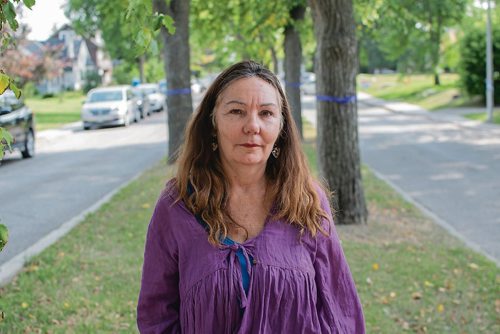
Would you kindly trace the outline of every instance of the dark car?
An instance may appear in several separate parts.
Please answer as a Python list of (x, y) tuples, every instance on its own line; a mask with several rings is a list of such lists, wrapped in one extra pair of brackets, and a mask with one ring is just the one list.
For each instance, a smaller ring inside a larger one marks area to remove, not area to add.
[(34, 156), (35, 152), (35, 131), (33, 114), (31, 110), (26, 106), (22, 100), (17, 99), (12, 91), (7, 90), (0, 97), (0, 127), (4, 128), (12, 135), (13, 139), (12, 148), (21, 150), (23, 158), (29, 158)]

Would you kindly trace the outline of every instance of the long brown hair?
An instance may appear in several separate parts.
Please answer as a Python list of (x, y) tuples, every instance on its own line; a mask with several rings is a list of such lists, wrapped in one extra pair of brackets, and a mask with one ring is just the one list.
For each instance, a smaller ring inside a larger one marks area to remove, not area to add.
[(322, 218), (330, 219), (321, 206), (317, 190), (321, 188), (326, 189), (318, 182), (313, 180), (301, 147), (301, 142), (285, 94), (277, 77), (269, 70), (254, 61), (242, 61), (231, 66), (221, 73), (209, 87), (186, 129), (185, 140), (179, 158), (176, 179), (179, 195), (178, 200), (182, 200), (193, 213), (201, 216), (208, 226), (208, 241), (217, 246), (221, 239), (227, 237), (229, 224), (232, 220), (227, 211), (229, 183), (224, 173), (218, 151), (212, 151), (213, 136), (215, 131), (212, 115), (218, 99), (222, 92), (233, 82), (241, 78), (258, 77), (271, 85), (279, 92), (282, 117), (282, 129), (275, 144), (281, 150), (277, 159), (272, 156), (268, 158), (265, 174), (268, 185), (268, 189), (274, 204), (273, 219), (284, 219), (299, 228), (300, 234), (309, 231), (313, 237), (319, 231), (326, 233), (322, 226)]

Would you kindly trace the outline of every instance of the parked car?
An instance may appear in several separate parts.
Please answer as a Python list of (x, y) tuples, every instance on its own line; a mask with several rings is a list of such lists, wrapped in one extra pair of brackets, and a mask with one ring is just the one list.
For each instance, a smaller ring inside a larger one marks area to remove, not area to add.
[(130, 86), (114, 86), (110, 87), (102, 87), (93, 89), (88, 92), (86, 100), (83, 105), (81, 113), (81, 117), (83, 124), (83, 128), (87, 130), (94, 126), (99, 127), (113, 125), (120, 125), (127, 126), (132, 122), (138, 122), (140, 118), (140, 112), (138, 107), (136, 98), (134, 95)]
[(139, 84), (136, 88), (144, 93), (149, 98), (151, 110), (157, 112), (161, 111), (166, 110), (166, 94), (162, 92), (159, 84), (149, 83)]
[(29, 158), (34, 156), (35, 152), (35, 124), (32, 111), (26, 106), (22, 100), (17, 99), (12, 91), (7, 90), (0, 97), (0, 126), (6, 129), (13, 137), (13, 141), (12, 148), (20, 150), (23, 158)]
[(133, 92), (136, 98), (138, 109), (139, 107), (140, 115), (141, 119), (151, 115), (151, 102), (149, 99), (148, 95), (143, 91), (139, 89), (135, 88), (133, 88)]

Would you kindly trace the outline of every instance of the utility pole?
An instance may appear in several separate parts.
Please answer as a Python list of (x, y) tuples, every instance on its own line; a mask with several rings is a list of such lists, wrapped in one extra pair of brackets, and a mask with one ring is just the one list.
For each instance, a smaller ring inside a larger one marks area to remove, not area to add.
[(487, 14), (486, 49), (486, 99), (487, 117), (487, 121), (491, 123), (493, 122), (493, 105), (494, 103), (493, 98), (494, 94), (493, 75), (493, 66), (492, 43), (491, 20), (491, 9), (490, 0), (487, 0)]

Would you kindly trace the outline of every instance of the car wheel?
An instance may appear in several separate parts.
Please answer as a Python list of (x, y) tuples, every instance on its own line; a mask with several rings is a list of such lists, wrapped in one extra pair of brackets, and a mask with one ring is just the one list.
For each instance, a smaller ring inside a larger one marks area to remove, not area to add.
[(89, 124), (85, 123), (83, 125), (83, 129), (86, 130), (90, 130), (91, 126)]
[(30, 129), (26, 135), (26, 137), (23, 150), (21, 151), (23, 159), (24, 158), (30, 158), (34, 156), (35, 154), (35, 140), (34, 133), (32, 129)]

